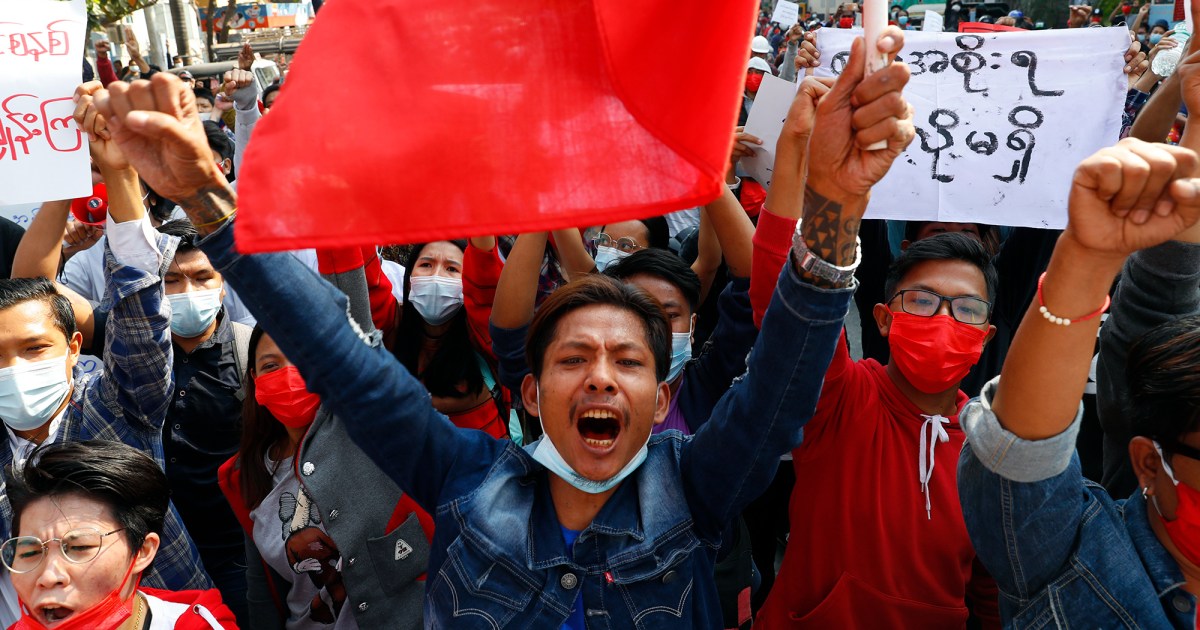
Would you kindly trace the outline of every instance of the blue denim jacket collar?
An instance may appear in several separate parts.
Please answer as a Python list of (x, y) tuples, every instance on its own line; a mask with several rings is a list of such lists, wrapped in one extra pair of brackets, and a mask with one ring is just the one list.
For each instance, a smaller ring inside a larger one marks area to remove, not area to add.
[(1182, 587), (1185, 582), (1178, 564), (1159, 540), (1150, 526), (1147, 510), (1147, 502), (1136, 493), (1122, 503), (1122, 514), (1128, 534), (1160, 598), (1165, 597), (1172, 591)]

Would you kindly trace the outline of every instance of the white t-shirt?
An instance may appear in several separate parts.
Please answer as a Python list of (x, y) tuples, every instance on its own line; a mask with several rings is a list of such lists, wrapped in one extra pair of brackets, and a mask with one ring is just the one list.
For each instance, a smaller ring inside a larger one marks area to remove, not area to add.
[(321, 511), (296, 478), (292, 458), (277, 462), (265, 458), (267, 469), (273, 471), (274, 488), (250, 514), (253, 525), (253, 540), (260, 554), (269, 567), (292, 583), (286, 597), (289, 615), (286, 625), (287, 630), (357, 630), (358, 626), (352, 612), (345, 607), (347, 596), (341, 574), (342, 558), (334, 542), (323, 529)]

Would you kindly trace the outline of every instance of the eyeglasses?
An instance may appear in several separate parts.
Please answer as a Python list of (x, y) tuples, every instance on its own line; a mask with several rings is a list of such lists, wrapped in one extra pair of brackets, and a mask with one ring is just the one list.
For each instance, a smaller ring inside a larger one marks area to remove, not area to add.
[(55, 538), (45, 541), (33, 536), (12, 537), (0, 545), (0, 560), (13, 573), (23, 574), (34, 570), (44, 561), (49, 544), (57, 542), (65, 560), (75, 564), (83, 564), (93, 561), (99, 554), (104, 538), (124, 530), (124, 527), (103, 534), (93, 528), (83, 528), (70, 531), (60, 538)]
[(623, 252), (630, 253), (646, 248), (639, 245), (635, 239), (628, 237), (624, 237), (614, 240), (607, 233), (600, 232), (592, 241), (594, 247), (613, 247)]
[(952, 317), (959, 322), (976, 325), (984, 324), (988, 322), (992, 305), (987, 301), (969, 296), (947, 297), (928, 290), (916, 289), (907, 289), (899, 291), (888, 300), (888, 304), (900, 296), (901, 300), (901, 310), (906, 313), (923, 317), (932, 317), (938, 313), (943, 302), (949, 302)]

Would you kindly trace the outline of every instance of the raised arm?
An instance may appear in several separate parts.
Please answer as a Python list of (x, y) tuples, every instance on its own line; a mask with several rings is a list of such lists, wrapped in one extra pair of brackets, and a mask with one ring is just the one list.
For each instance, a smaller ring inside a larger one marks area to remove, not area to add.
[(591, 273), (596, 270), (596, 265), (594, 260), (587, 250), (579, 229), (570, 228), (553, 232), (553, 244), (562, 265), (563, 272), (568, 281), (577, 279), (585, 274)]
[(496, 288), (496, 301), (491, 312), (490, 329), (494, 353), (498, 361), (500, 382), (511, 390), (519, 391), (520, 384), (529, 370), (524, 353), (526, 332), (535, 310), (540, 272), (548, 236), (546, 231), (519, 235), (505, 263)]
[[(1181, 62), (1175, 73), (1165, 79), (1143, 107), (1134, 122), (1129, 136), (1148, 142), (1162, 142), (1168, 135), (1183, 102), (1180, 79), (1181, 73), (1186, 73), (1185, 66), (1195, 67), (1200, 65), (1200, 38), (1193, 37), (1188, 43), (1188, 54)], [(1140, 91), (1148, 91), (1157, 79), (1150, 70), (1143, 74), (1143, 79), (1149, 77), (1149, 84), (1139, 82), (1136, 86)]]
[(731, 190), (726, 187), (718, 198), (709, 204), (704, 209), (730, 274), (735, 277), (748, 278), (752, 261), (754, 225)]
[(312, 390), (333, 413), (343, 420), (351, 437), (377, 465), (428, 512), (435, 511), (444, 492), (464, 492), (462, 487), (447, 488), (447, 484), (471, 484), (479, 479), (471, 473), (484, 471), (504, 444), (481, 432), (458, 430), (429, 404), (427, 390), (374, 339), (363, 339), (347, 321), (347, 298), (289, 254), (241, 256), (233, 248), (232, 217), (238, 199), (213, 162), (191, 92), (173, 75), (159, 72), (150, 82), (118, 83), (97, 99), (97, 106), (109, 119), (114, 138), (154, 190), (180, 203), (203, 238), (201, 245), (214, 265), (239, 294), (262, 326), (300, 371)]
[(235, 147), (234, 164), (235, 172), (240, 173), (241, 163), (255, 126), (262, 116), (258, 108), (259, 89), (251, 71), (255, 56), (250, 44), (246, 43), (239, 52), (238, 59), (239, 68), (225, 73), (223, 90), (233, 102), (235, 109)]
[[(696, 507), (697, 522), (719, 527), (737, 515), (766, 485), (778, 464), (778, 458), (800, 443), (804, 425), (814, 414), (823, 379), (830, 364), (854, 287), (853, 277), (832, 278), (835, 274), (803, 269), (795, 253), (781, 274), (758, 339), (750, 355), (747, 374), (719, 401), (710, 419), (683, 448), (685, 490)], [(805, 221), (801, 244), (822, 261), (815, 269), (853, 266), (857, 229), (872, 186), (879, 181), (915, 135), (910, 106), (899, 95), (910, 75), (907, 66), (898, 62), (864, 79), (864, 43), (856, 38), (847, 68), (833, 88), (820, 99), (812, 147), (814, 152), (804, 204)], [(878, 42), (879, 51), (892, 56), (903, 47), (903, 33), (895, 27), (887, 28)], [(885, 139), (887, 148), (875, 152), (864, 148)]]

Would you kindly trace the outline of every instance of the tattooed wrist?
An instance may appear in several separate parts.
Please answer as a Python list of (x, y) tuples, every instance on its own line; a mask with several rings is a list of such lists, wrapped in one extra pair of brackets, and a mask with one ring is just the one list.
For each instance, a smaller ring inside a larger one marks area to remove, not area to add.
[(802, 233), (806, 244), (811, 251), (823, 260), (837, 266), (848, 266), (854, 263), (856, 256), (856, 244), (861, 221), (861, 207), (865, 207), (865, 200), (845, 204), (829, 199), (807, 186), (804, 195), (804, 204), (802, 218)]
[(231, 215), (236, 208), (237, 199), (236, 194), (229, 186), (223, 183), (214, 183), (200, 188), (193, 194), (177, 201), (202, 237), (219, 229), (225, 222), (221, 220)]

